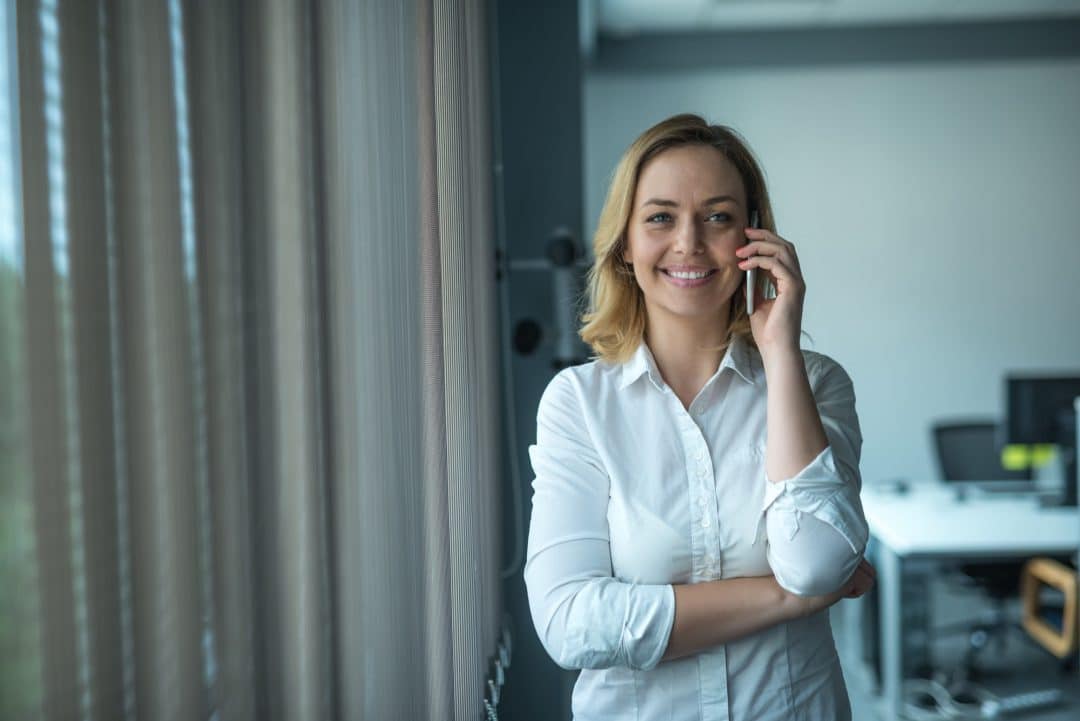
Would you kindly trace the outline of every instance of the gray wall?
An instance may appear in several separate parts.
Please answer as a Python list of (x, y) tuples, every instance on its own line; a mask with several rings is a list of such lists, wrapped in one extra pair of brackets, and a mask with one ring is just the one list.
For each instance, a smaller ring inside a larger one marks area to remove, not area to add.
[[(1071, 216), (1080, 192), (1080, 59), (1060, 49), (1079, 46), (1076, 25), (1026, 25), (1016, 34), (1005, 28), (937, 28), (909, 33), (858, 31), (848, 53), (839, 33), (756, 34), (752, 42), (732, 36), (621, 41), (604, 46), (585, 78), (585, 225), (591, 238), (611, 170), (625, 146), (648, 125), (677, 112), (696, 112), (739, 129), (753, 146), (767, 173), (780, 234), (796, 244), (808, 285), (803, 327), (815, 340), (804, 344), (839, 360), (853, 376), (865, 440), (862, 467), (865, 482), (897, 477), (920, 479), (935, 477), (928, 425), (939, 417), (1004, 414), (1003, 373), (1012, 370), (1080, 370), (1080, 229)], [(724, 47), (731, 62), (715, 62)]]
[[(544, 258), (548, 240), (560, 226), (580, 236), (582, 211), (581, 64), (578, 51), (578, 0), (552, 0), (546, 3), (523, 3), (512, 0), (496, 0), (494, 26), (497, 61), (495, 88), (497, 122), (495, 143), (500, 252), (512, 263)], [(503, 492), (506, 526), (505, 560), (509, 563), (524, 554), (524, 539), (516, 550), (513, 538), (518, 530), (526, 532), (531, 505), (533, 476), (526, 449), (535, 441), (537, 408), (541, 394), (554, 373), (550, 340), (528, 356), (510, 350), (510, 330), (522, 319), (532, 319), (550, 329), (552, 322), (552, 279), (549, 273), (533, 270), (511, 270), (502, 274), (499, 287), (508, 304), (509, 328), (503, 329), (503, 348), (511, 373), (506, 428), (508, 452), (507, 485)], [(577, 674), (558, 668), (541, 646), (528, 609), (521, 566), (505, 580), (504, 599), (514, 638), (514, 653), (498, 714), (503, 721), (559, 721), (570, 718), (569, 693)], [(518, 486), (520, 505), (516, 505), (513, 484)]]

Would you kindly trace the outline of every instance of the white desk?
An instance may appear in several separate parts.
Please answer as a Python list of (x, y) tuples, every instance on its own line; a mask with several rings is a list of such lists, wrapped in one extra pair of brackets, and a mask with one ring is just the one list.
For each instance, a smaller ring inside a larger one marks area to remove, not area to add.
[(986, 495), (970, 493), (965, 501), (957, 502), (955, 491), (943, 483), (913, 483), (909, 492), (903, 495), (871, 488), (864, 489), (862, 501), (871, 532), (879, 545), (877, 562), (880, 608), (879, 614), (882, 694), (887, 708), (896, 718), (900, 716), (903, 675), (902, 602), (903, 563), (916, 559), (937, 560), (1024, 557), (1046, 554), (1066, 554), (1075, 552), (1080, 544), (1080, 512), (1075, 508), (1040, 508), (1035, 497)]

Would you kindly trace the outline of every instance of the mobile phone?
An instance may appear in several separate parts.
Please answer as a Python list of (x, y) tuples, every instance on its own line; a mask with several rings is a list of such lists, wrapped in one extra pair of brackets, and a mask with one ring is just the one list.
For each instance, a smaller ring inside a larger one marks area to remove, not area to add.
[[(757, 276), (755, 267), (745, 270), (746, 276), (745, 282), (747, 314), (752, 315), (754, 311), (755, 292), (756, 280)], [(758, 211), (756, 209), (751, 212), (749, 227), (756, 229), (760, 227)]]

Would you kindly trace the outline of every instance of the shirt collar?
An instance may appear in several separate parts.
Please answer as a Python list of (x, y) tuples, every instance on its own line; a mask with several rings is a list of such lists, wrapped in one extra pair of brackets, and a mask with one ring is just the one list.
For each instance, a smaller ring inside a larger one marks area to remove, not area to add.
[[(622, 366), (619, 388), (624, 389), (646, 373), (657, 388), (663, 388), (665, 384), (659, 371), (651, 351), (643, 339), (635, 352)], [(730, 368), (751, 385), (757, 385), (752, 358), (752, 349), (742, 335), (735, 335), (732, 340), (718, 369), (717, 374), (725, 368)]]
[(654, 384), (659, 388), (663, 388), (663, 381), (657, 367), (653, 356), (645, 341), (642, 340), (632, 356), (622, 364), (621, 375), (619, 389), (625, 388), (647, 373)]

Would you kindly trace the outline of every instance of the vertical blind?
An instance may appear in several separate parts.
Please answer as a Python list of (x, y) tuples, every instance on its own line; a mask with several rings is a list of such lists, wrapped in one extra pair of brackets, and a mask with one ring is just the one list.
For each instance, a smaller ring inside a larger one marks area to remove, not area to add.
[(269, 0), (23, 0), (4, 8), (8, 86), (3, 189), (15, 221), (0, 243), (0, 569), (0, 717), (47, 719), (288, 719), (479, 718), (500, 624), (498, 518), (499, 426), (486, 4), (481, 0)]

